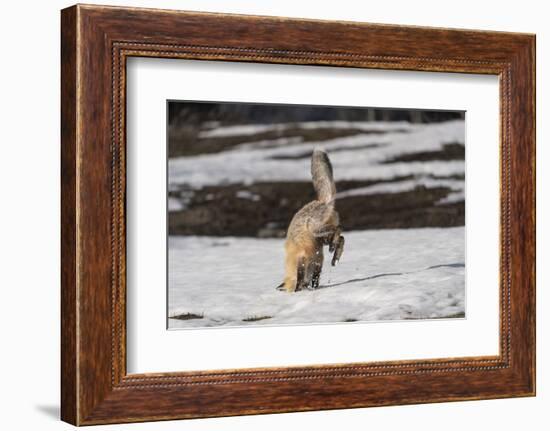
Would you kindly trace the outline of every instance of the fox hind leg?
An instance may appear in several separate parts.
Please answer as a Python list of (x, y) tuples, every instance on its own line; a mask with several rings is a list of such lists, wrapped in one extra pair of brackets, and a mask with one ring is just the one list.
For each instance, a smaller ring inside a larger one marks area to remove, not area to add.
[(295, 248), (287, 244), (286, 248), (285, 265), (285, 276), (282, 289), (290, 293), (296, 291), (297, 287), (297, 279), (298, 263), (297, 254)]
[(338, 239), (334, 242), (334, 252), (331, 264), (334, 266), (337, 264), (341, 257), (343, 253), (345, 240), (343, 236), (339, 235)]
[(331, 235), (329, 241), (329, 252), (334, 252), (337, 247), (339, 242), (342, 235), (342, 229), (340, 225), (337, 225), (331, 233)]
[(322, 265), (314, 264), (312, 277), (311, 284), (312, 289), (317, 289), (319, 286), (321, 273), (322, 269)]
[(298, 291), (305, 287), (306, 273), (306, 262), (304, 256), (297, 256), (293, 253), (288, 253), (286, 261), (286, 273), (285, 278), (283, 284), (283, 289), (289, 292), (293, 292)]
[(298, 291), (307, 288), (308, 282), (307, 284), (306, 261), (304, 257), (299, 257), (298, 260), (297, 265), (296, 286), (295, 290)]
[(323, 265), (323, 261), (324, 255), (323, 257), (322, 245), (316, 252), (316, 253), (310, 264), (311, 284), (311, 289), (316, 289), (319, 287), (320, 279), (321, 274)]

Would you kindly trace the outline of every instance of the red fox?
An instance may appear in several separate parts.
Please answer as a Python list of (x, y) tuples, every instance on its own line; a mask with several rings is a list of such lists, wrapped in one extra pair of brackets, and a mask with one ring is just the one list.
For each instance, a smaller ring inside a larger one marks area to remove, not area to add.
[(288, 228), (285, 244), (285, 275), (284, 282), (278, 287), (289, 292), (318, 287), (323, 264), (323, 245), (329, 245), (329, 252), (334, 252), (331, 264), (335, 266), (343, 252), (344, 240), (338, 214), (335, 209), (335, 198), (336, 190), (333, 175), (332, 165), (326, 152), (316, 148), (312, 154), (311, 171), (314, 189), (317, 195), (317, 199), (305, 205), (293, 217)]

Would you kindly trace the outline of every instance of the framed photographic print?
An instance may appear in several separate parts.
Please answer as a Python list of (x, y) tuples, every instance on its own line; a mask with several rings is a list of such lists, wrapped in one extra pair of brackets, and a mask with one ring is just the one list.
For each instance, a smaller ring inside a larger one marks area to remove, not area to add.
[(535, 36), (522, 34), (80, 5), (62, 10), (62, 420), (80, 425), (528, 396), (535, 395)]

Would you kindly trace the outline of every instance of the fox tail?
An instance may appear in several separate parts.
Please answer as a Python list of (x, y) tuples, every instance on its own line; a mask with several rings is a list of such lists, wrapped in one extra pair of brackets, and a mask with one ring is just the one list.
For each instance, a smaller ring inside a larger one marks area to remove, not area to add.
[(333, 169), (329, 158), (326, 152), (320, 149), (315, 149), (312, 156), (311, 165), (311, 170), (313, 185), (317, 195), (317, 199), (322, 202), (328, 204), (334, 203), (336, 189), (333, 177)]

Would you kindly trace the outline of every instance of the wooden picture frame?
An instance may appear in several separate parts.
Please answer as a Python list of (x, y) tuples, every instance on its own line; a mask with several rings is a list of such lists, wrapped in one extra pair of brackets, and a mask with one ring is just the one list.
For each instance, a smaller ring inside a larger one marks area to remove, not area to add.
[[(81, 425), (360, 407), (527, 396), (535, 395), (535, 35), (385, 25), (79, 5), (62, 10), (61, 36), (62, 178), (62, 236), (61, 417), (66, 422)], [(235, 370), (146, 374), (126, 374), (125, 193), (125, 75), (126, 59), (133, 56), (312, 65), (401, 70), (454, 72), (499, 75), (500, 81), (501, 194), (500, 199), (500, 354), (496, 356)]]

